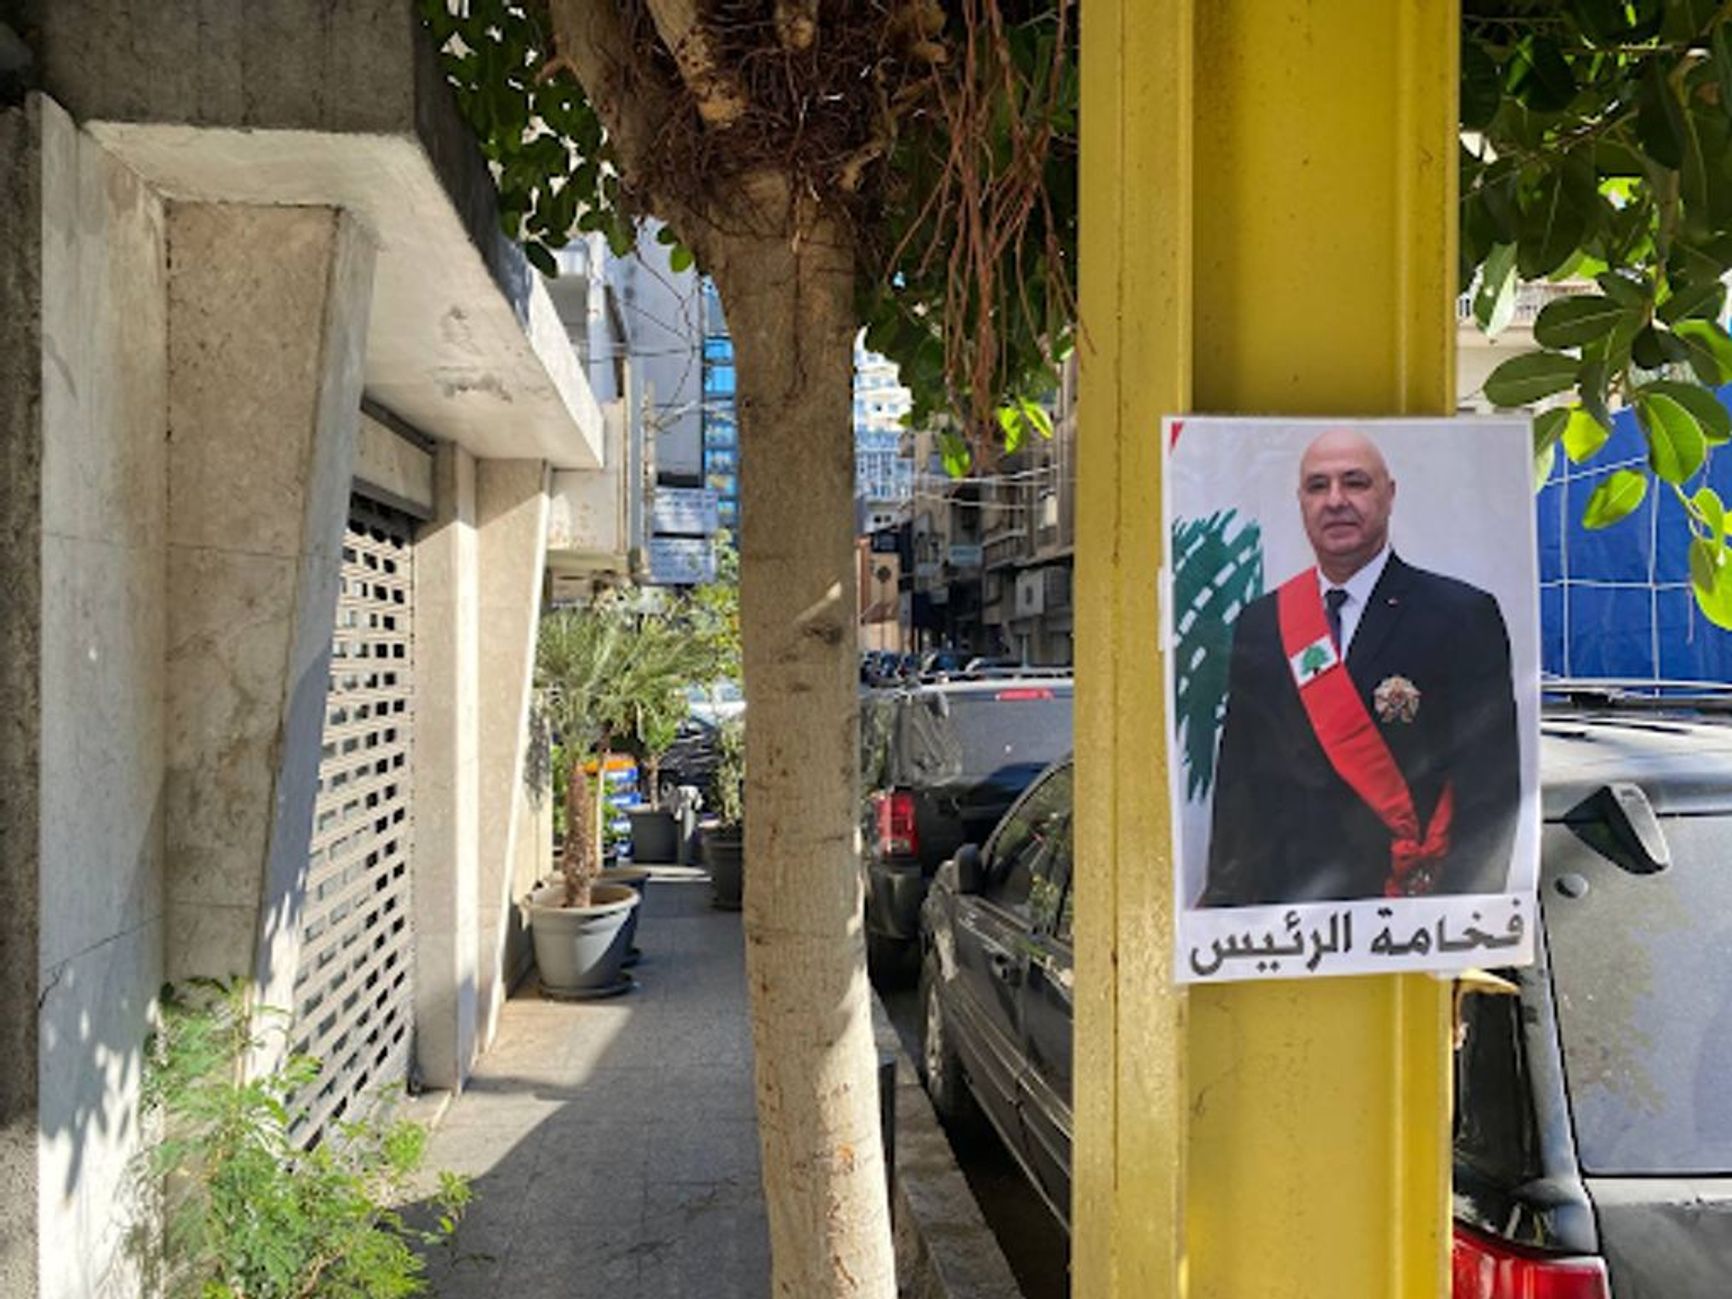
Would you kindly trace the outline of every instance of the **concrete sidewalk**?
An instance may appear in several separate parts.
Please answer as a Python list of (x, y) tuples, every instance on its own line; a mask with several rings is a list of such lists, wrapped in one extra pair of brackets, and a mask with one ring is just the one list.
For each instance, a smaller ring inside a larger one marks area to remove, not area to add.
[(577, 1004), (542, 1000), (532, 979), (506, 1004), (497, 1043), (483, 1058), (467, 1090), (448, 1106), (429, 1143), (427, 1167), (467, 1173), (475, 1197), (451, 1251), (441, 1251), (428, 1266), (432, 1290), (443, 1299), (712, 1299), (756, 1299), (769, 1293), (769, 1253), (753, 1104), (751, 1047), (739, 916), (711, 909), (708, 881), (657, 880), (646, 891), (636, 942), (644, 956), (634, 972), (638, 988), (611, 1001)]

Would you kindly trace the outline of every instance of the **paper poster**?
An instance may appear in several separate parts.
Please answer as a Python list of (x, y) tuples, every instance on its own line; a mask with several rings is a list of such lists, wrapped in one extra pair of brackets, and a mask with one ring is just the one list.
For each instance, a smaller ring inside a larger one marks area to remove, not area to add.
[(1531, 442), (1525, 419), (1366, 420), (1191, 417), (1165, 421), (1164, 515), (1171, 549), (1162, 584), (1173, 808), (1178, 980), (1199, 982), (1517, 965), (1532, 961), (1540, 820), (1538, 796), (1539, 623)]

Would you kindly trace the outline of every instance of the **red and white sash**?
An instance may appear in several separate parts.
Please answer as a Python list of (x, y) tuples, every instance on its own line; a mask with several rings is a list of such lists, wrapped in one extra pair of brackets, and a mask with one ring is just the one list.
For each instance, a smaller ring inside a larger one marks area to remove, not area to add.
[(1350, 676), (1329, 632), (1317, 571), (1309, 568), (1282, 584), (1276, 597), (1280, 636), (1307, 718), (1333, 769), (1384, 823), (1392, 835), (1391, 868), (1383, 893), (1391, 897), (1430, 893), (1437, 883), (1435, 865), (1449, 852), (1454, 786), (1446, 782), (1427, 828), (1421, 826), (1407, 782)]

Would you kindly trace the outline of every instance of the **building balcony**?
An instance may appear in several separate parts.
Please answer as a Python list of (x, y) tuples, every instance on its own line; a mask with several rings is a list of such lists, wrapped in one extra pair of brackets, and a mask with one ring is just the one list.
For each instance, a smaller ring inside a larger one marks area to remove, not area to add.
[(1008, 529), (998, 529), (988, 533), (983, 545), (983, 565), (988, 570), (1014, 565), (1030, 557), (1033, 552), (1031, 533), (1027, 528), (1019, 525)]

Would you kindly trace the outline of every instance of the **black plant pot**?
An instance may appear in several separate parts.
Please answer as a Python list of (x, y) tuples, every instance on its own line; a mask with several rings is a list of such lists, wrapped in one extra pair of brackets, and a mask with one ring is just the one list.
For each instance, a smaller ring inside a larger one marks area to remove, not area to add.
[(738, 826), (711, 825), (703, 829), (703, 856), (711, 878), (713, 906), (727, 910), (738, 910), (742, 907), (743, 889), (743, 828)]
[(678, 854), (678, 826), (672, 813), (667, 811), (645, 809), (630, 811), (632, 858), (635, 864), (650, 863), (665, 864), (675, 862)]

